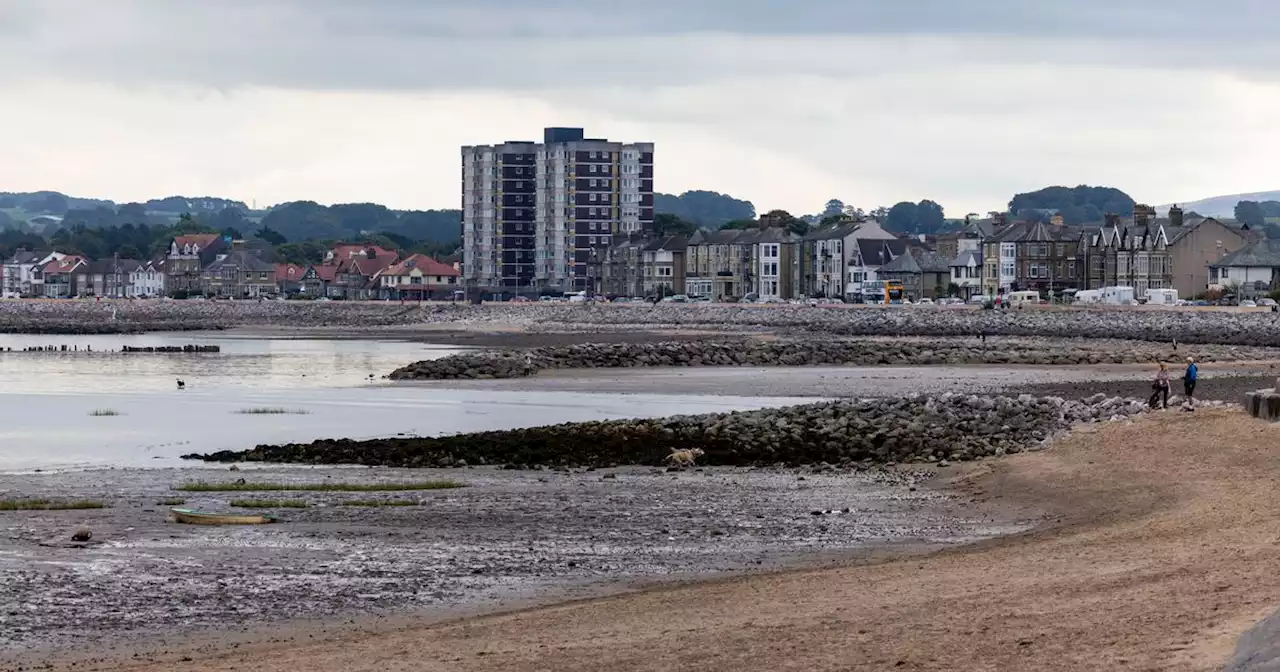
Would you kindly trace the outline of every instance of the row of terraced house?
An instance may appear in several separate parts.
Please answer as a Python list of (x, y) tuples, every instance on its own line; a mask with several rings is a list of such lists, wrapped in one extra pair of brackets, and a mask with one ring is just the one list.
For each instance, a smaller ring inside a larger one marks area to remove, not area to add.
[[(872, 220), (838, 222), (798, 235), (764, 218), (756, 229), (699, 231), (690, 236), (628, 237), (605, 248), (598, 266), (587, 266), (588, 285), (605, 296), (651, 296), (678, 294), (724, 299), (758, 297), (762, 299), (829, 298), (860, 301), (884, 280), (901, 282), (907, 299), (991, 296), (1013, 291), (1036, 290), (1048, 295), (1061, 295), (1063, 291), (1130, 285), (1140, 297), (1149, 289), (1176, 288), (1184, 298), (1201, 294), (1209, 287), (1237, 280), (1258, 291), (1280, 285), (1280, 247), (1263, 240), (1248, 227), (1226, 219), (1186, 217), (1176, 205), (1162, 218), (1150, 206), (1136, 205), (1133, 213), (1107, 215), (1104, 222), (1068, 227), (1057, 213), (1048, 214), (1048, 221), (1006, 221), (1006, 216), (966, 220), (960, 229), (934, 238), (894, 235)], [(1252, 268), (1264, 262), (1275, 264), (1266, 268)]]
[(72, 298), (79, 297), (136, 298), (205, 296), (210, 298), (243, 299), (294, 297), (357, 300), (451, 300), (459, 288), (457, 267), (420, 254), (405, 255), (373, 245), (358, 243), (336, 243), (319, 264), (305, 265), (272, 262), (270, 247), (229, 239), (217, 234), (180, 235), (171, 240), (167, 250), (149, 260), (109, 259), (92, 260), (81, 255), (52, 252), (19, 251), (3, 263), (0, 292), (4, 298)]

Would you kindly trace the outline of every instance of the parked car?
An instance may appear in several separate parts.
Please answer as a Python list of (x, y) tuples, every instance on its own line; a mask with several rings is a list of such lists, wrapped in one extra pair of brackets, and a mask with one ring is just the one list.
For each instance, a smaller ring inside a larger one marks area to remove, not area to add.
[(1277, 305), (1277, 301), (1273, 299), (1269, 298), (1262, 298), (1256, 303), (1260, 306), (1268, 307), (1272, 307)]
[(1247, 307), (1251, 308), (1253, 307), (1257, 307), (1257, 303), (1254, 301), (1249, 299), (1245, 299), (1240, 301), (1238, 305), (1241, 307)]
[(516, 296), (511, 299), (511, 302), (519, 302), (517, 303), (531, 302), (532, 300), (525, 296)]

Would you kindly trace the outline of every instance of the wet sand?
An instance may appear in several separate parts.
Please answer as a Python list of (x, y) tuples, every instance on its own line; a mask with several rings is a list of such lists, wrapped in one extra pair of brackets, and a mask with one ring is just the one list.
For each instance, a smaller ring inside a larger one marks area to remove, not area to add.
[(992, 503), (1034, 503), (1051, 508), (1057, 515), (1038, 531), (938, 553), (848, 567), (733, 579), (381, 632), (361, 632), (325, 640), (266, 642), (212, 655), (94, 669), (291, 672), (301, 670), (595, 671), (605, 666), (618, 672), (683, 669), (746, 672), (781, 670), (1214, 670), (1228, 661), (1239, 635), (1280, 605), (1280, 575), (1274, 571), (1280, 517), (1279, 465), (1273, 455), (1280, 428), (1251, 420), (1238, 411), (1205, 411), (1194, 414), (1173, 412), (1079, 430), (1050, 450), (967, 466), (955, 486), (972, 496)]
[[(980, 393), (1029, 394), (1079, 399), (1102, 393), (1114, 396), (1146, 398), (1150, 393), (1151, 365), (1041, 366), (971, 366), (892, 367), (819, 366), (813, 367), (698, 367), (558, 370), (540, 372), (534, 377), (496, 380), (460, 380), (396, 383), (411, 386), (432, 386), (447, 389), (476, 390), (586, 392), (629, 394), (662, 393), (686, 395), (851, 398), (938, 393)], [(1277, 373), (1272, 362), (1235, 362), (1201, 366), (1201, 380), (1196, 395), (1203, 399), (1242, 403), (1246, 392), (1274, 386)], [(1181, 390), (1181, 381), (1174, 380), (1174, 392)]]
[[(225, 632), (209, 644), (213, 651), (265, 626), (276, 637), (289, 622), (305, 617), (319, 622), (288, 627), (301, 640), (356, 623), (386, 629), (388, 623), (438, 619), (458, 614), (616, 593), (688, 578), (831, 564), (870, 553), (928, 550), (1026, 529), (1040, 520), (1035, 510), (979, 505), (968, 496), (924, 486), (933, 470), (833, 473), (718, 468), (677, 472), (645, 468), (580, 471), (508, 471), (489, 468), (441, 470), (247, 467), (238, 472), (204, 469), (111, 470), (0, 476), (0, 496), (105, 500), (110, 509), (0, 513), (0, 669), (102, 658), (130, 658), (134, 652), (176, 650), (189, 634)], [(374, 482), (453, 478), (468, 484), (465, 488), (416, 492), (366, 493), (180, 493), (169, 488), (191, 479), (229, 481), (241, 477), (251, 482)], [(226, 512), (231, 498), (306, 500), (308, 509), (274, 509), (284, 522), (264, 527), (204, 527), (166, 523), (166, 498), (185, 497), (185, 507)], [(420, 500), (419, 507), (343, 507), (343, 500)], [(67, 542), (82, 524), (93, 532), (92, 544), (80, 549)]]

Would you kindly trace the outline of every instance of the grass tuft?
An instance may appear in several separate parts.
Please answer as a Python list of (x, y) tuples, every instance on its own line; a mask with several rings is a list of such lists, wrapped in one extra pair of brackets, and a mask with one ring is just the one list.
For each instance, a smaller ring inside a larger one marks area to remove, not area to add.
[(174, 490), (188, 492), (261, 492), (284, 491), (315, 492), (390, 492), (447, 489), (465, 487), (464, 483), (452, 480), (436, 480), (420, 482), (368, 484), (338, 483), (314, 483), (290, 484), (286, 483), (218, 482), (192, 481), (175, 486)]
[(90, 500), (56, 501), (41, 499), (11, 499), (9, 500), (0, 500), (0, 511), (56, 510), (78, 510), (106, 508), (106, 504), (101, 501)]
[(342, 506), (363, 507), (409, 507), (421, 505), (419, 501), (413, 500), (346, 500), (341, 502)]
[(255, 408), (249, 408), (241, 409), (235, 412), (236, 414), (247, 415), (308, 415), (310, 412), (304, 409), (294, 409), (263, 407), (257, 407)]
[(167, 498), (161, 500), (156, 504), (159, 506), (180, 506), (186, 504), (186, 499), (182, 498)]
[(114, 417), (123, 415), (123, 413), (113, 409), (96, 409), (89, 412), (89, 416), (94, 417)]
[(308, 508), (307, 502), (303, 500), (283, 500), (261, 499), (235, 499), (230, 502), (230, 506), (240, 508)]

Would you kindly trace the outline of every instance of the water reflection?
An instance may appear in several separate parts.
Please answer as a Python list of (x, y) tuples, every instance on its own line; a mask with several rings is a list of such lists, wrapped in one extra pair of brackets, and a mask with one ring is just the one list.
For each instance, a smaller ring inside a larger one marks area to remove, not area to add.
[[(444, 356), (459, 350), (400, 342), (236, 339), (205, 334), (155, 335), (138, 336), (60, 337), (38, 336), (0, 336), (0, 348), (69, 344), (95, 351), (48, 354), (0, 353), (0, 470), (110, 466), (160, 467), (178, 465), (178, 454), (243, 449), (254, 445), (331, 438), (368, 438), (401, 434), (424, 436), (610, 418), (647, 417), (756, 408), (814, 401), (809, 399), (486, 391), (449, 389), (442, 386), (402, 386), (380, 380), (380, 376), (413, 361)], [(118, 354), (121, 345), (152, 346), (214, 343), (224, 348), (219, 354)], [(246, 415), (239, 411), (264, 407), (291, 410), (286, 415)], [(92, 417), (95, 409), (110, 409), (120, 415)], [(179, 377), (188, 383), (185, 391), (175, 389)]]
[[(193, 332), (182, 334), (153, 334), (130, 336), (86, 336), (0, 335), (0, 350), (15, 350), (0, 353), (0, 383), (6, 391), (21, 391), (27, 394), (96, 391), (162, 391), (176, 388), (175, 379), (182, 378), (190, 388), (227, 388), (284, 389), (349, 386), (367, 383), (371, 373), (376, 379), (410, 362), (441, 357), (461, 351), (457, 348), (390, 341), (339, 341), (229, 338), (215, 334)], [(220, 345), (221, 353), (185, 354), (119, 354), (121, 347), (181, 346), (189, 344)], [(49, 353), (16, 352), (26, 347), (63, 346), (77, 350)]]

